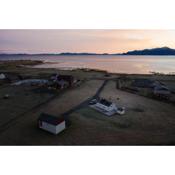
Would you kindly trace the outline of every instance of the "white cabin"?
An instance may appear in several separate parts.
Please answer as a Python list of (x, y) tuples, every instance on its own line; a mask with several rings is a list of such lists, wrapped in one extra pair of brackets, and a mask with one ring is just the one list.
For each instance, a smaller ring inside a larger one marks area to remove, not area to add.
[(38, 127), (51, 133), (56, 135), (57, 134), (64, 130), (66, 127), (66, 122), (64, 118), (62, 117), (58, 117), (60, 118), (53, 116), (52, 116), (48, 114), (43, 113), (43, 115), (42, 113), (38, 119)]

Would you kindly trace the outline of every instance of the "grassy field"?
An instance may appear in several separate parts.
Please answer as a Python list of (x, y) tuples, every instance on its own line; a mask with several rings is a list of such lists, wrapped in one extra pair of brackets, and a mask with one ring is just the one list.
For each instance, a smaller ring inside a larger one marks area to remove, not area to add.
[[(15, 122), (11, 123), (11, 125), (0, 133), (0, 144), (2, 145), (6, 144), (19, 145), (38, 145), (42, 144), (47, 145), (52, 144), (50, 145), (58, 144), (58, 145), (62, 144), (66, 144), (65, 139), (67, 138), (64, 138), (64, 131), (61, 135), (57, 136), (54, 136), (37, 128), (37, 119), (42, 112), (48, 113), (57, 116), (78, 105), (85, 100), (91, 96), (95, 94), (96, 91), (102, 83), (104, 81), (98, 80), (91, 80), (86, 82), (79, 87), (71, 89), (65, 92), (60, 94), (50, 102), (40, 106), (40, 107), (36, 108), (25, 114), (17, 120)], [(72, 125), (65, 133), (67, 133), (71, 136), (71, 132)], [(67, 140), (67, 143), (71, 144), (71, 140), (74, 139), (72, 138), (69, 140)]]
[[(0, 130), (4, 128), (9, 122), (14, 120), (20, 116), (36, 107), (41, 104), (42, 104), (52, 98), (57, 94), (53, 93), (39, 93), (36, 91), (36, 87), (26, 86), (16, 86), (8, 85), (4, 87), (0, 87), (0, 114), (1, 112), (0, 119)], [(9, 96), (9, 98), (8, 99), (4, 99), (4, 97), (7, 93)]]
[(120, 106), (122, 106), (126, 107), (126, 114), (124, 117), (131, 123), (130, 132), (133, 136), (133, 137), (138, 135), (140, 138), (137, 140), (133, 140), (135, 144), (139, 143), (146, 144), (167, 144), (173, 142), (174, 142), (175, 117), (174, 119), (175, 106), (171, 104), (168, 104), (164, 102), (154, 100), (144, 97), (133, 94), (118, 90), (115, 88), (115, 84), (112, 80), (106, 87), (102, 93), (101, 96), (105, 98), (110, 99), (114, 102)]
[[(47, 78), (53, 73), (57, 72), (63, 74), (73, 75), (77, 79), (83, 80), (80, 86), (65, 90), (66, 91), (50, 92), (43, 92), (36, 90), (36, 86), (11, 86), (9, 83), (1, 84), (0, 89), (0, 145), (154, 145), (175, 144), (175, 119), (174, 115), (175, 109), (174, 105), (141, 96), (116, 89), (116, 83), (115, 79), (122, 75), (112, 74), (106, 77), (106, 72), (80, 70), (68, 71), (49, 69), (40, 69), (21, 66), (22, 65), (30, 65), (41, 64), (39, 63), (31, 63), (27, 61), (10, 62), (5, 64), (0, 63), (1, 72), (6, 72), (28, 76), (32, 78)], [(73, 108), (94, 95), (105, 79), (110, 79), (100, 95), (100, 96), (116, 103), (118, 106), (126, 108), (126, 114), (123, 116), (115, 115), (111, 117), (108, 117), (87, 106), (85, 106), (70, 114), (69, 118), (71, 122), (71, 126), (57, 136), (48, 133), (37, 128), (37, 117), (43, 112), (58, 116), (67, 111)], [(131, 78), (144, 77), (148, 78), (151, 77), (162, 81), (173, 88), (174, 88), (175, 76), (155, 75), (124, 75)], [(4, 94), (9, 94), (9, 99), (4, 99)]]
[(117, 90), (115, 87), (115, 81), (109, 81), (109, 82), (103, 91), (101, 97), (108, 99), (114, 102), (119, 106), (123, 106), (126, 107), (126, 113), (124, 116), (116, 115), (108, 117), (94, 110), (89, 107), (85, 107), (71, 114), (70, 118), (72, 123), (71, 127), (64, 136), (67, 140), (60, 143), (71, 145), (166, 145), (170, 145), (175, 143), (175, 126), (174, 109), (174, 105), (169, 104), (162, 102), (156, 101), (151, 99), (121, 91)]

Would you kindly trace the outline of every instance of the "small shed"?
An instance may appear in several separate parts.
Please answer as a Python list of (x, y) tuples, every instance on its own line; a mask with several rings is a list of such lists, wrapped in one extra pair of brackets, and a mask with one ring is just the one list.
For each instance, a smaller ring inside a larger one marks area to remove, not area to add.
[(38, 127), (51, 133), (55, 134), (55, 135), (59, 133), (65, 129), (66, 127), (66, 121), (64, 117), (60, 116), (61, 117), (56, 117), (49, 114), (43, 113), (39, 116), (38, 121)]

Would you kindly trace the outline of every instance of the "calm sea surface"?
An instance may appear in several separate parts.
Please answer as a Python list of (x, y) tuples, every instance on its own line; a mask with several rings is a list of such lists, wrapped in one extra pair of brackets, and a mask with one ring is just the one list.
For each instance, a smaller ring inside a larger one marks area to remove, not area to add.
[(42, 68), (53, 68), (66, 69), (87, 68), (103, 70), (105, 70), (109, 72), (118, 73), (142, 73), (146, 74), (152, 72), (171, 73), (175, 73), (175, 56), (117, 56), (106, 55), (102, 56), (10, 56), (0, 57), (0, 60), (19, 60), (23, 59), (38, 60), (44, 60), (46, 64), (36, 66)]

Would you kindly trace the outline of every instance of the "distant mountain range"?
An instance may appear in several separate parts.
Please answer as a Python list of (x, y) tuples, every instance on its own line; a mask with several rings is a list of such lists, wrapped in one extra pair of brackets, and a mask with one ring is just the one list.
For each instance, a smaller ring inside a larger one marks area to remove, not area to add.
[(0, 56), (28, 56), (32, 55), (37, 56), (46, 56), (48, 55), (55, 56), (53, 55), (58, 56), (66, 56), (87, 55), (175, 55), (175, 49), (172, 49), (168, 47), (160, 47), (162, 48), (157, 48), (149, 49), (139, 50), (129, 51), (125, 53), (119, 53), (121, 54), (117, 53), (113, 54), (105, 53), (100, 54), (98, 53), (88, 53), (84, 52), (80, 53), (73, 53), (69, 52), (59, 53), (44, 53), (32, 54), (18, 53), (12, 54), (4, 53), (0, 53)]
[(162, 48), (157, 48), (149, 49), (139, 50), (129, 51), (125, 53), (121, 54), (124, 55), (175, 55), (175, 49), (172, 49), (168, 47), (160, 47)]
[(0, 53), (0, 56), (9, 56), (13, 55), (18, 56), (31, 56), (29, 55), (34, 56), (45, 56), (50, 55), (55, 56), (53, 55), (57, 56), (61, 55), (59, 56), (63, 55), (64, 57), (64, 55), (67, 56), (71, 55), (69, 56), (73, 56), (76, 55), (74, 56), (79, 55), (111, 55), (107, 53), (101, 53), (103, 54), (97, 53), (85, 53), (87, 52), (77, 53), (65, 52), (63, 53), (40, 53), (34, 54), (20, 53), (11, 53), (13, 54), (7, 53)]
[(58, 55), (110, 55), (107, 53), (101, 53), (103, 54), (95, 53), (85, 53), (87, 52), (80, 53), (76, 53), (64, 52), (66, 53), (61, 53)]

